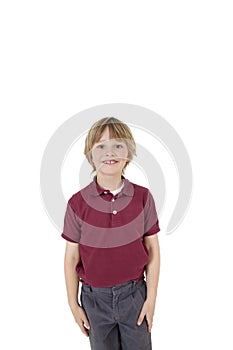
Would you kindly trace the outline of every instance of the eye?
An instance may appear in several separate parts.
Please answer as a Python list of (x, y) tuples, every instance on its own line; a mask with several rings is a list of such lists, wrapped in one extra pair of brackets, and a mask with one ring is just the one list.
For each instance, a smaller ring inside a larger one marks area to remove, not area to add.
[(103, 149), (104, 147), (104, 145), (102, 144), (98, 145), (97, 144), (96, 148)]
[(123, 148), (123, 145), (121, 144), (117, 144), (116, 147), (118, 149)]

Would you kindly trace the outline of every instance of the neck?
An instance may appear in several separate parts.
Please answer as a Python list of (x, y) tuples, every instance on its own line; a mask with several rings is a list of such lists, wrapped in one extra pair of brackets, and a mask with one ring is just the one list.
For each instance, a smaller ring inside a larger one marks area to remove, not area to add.
[(97, 181), (98, 185), (104, 189), (109, 189), (107, 190), (113, 191), (119, 188), (122, 184), (122, 180), (121, 175), (107, 175), (103, 176), (102, 174), (97, 174)]

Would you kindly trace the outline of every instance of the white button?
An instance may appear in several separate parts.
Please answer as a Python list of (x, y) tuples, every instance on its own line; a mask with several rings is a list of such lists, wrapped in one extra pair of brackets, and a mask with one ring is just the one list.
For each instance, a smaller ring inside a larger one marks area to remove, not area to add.
[(116, 199), (112, 198), (112, 202), (116, 201), (114, 200)]
[(114, 211), (112, 212), (114, 215), (118, 213), (117, 212), (116, 210), (112, 210)]
[(107, 191), (104, 191), (104, 194), (107, 194)]

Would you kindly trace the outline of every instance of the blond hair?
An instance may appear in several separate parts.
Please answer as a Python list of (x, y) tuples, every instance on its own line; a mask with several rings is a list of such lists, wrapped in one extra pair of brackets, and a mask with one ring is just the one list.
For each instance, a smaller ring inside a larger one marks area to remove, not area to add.
[(92, 174), (96, 170), (93, 162), (92, 157), (91, 151), (95, 143), (99, 141), (106, 127), (110, 128), (109, 129), (110, 139), (114, 138), (119, 139), (123, 139), (122, 141), (126, 144), (128, 151), (128, 157), (129, 159), (122, 170), (123, 175), (125, 169), (136, 154), (136, 145), (131, 131), (129, 127), (124, 123), (118, 119), (113, 117), (106, 117), (99, 120), (92, 125), (88, 132), (87, 136), (85, 140), (85, 144), (84, 153), (89, 163), (92, 165), (93, 169)]

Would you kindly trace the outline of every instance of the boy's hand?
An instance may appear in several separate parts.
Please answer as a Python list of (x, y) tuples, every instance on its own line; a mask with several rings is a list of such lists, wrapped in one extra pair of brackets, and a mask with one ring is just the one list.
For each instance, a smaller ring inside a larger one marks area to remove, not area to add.
[(148, 301), (150, 300), (145, 300), (145, 301), (142, 307), (139, 317), (137, 321), (137, 325), (140, 326), (145, 316), (146, 316), (146, 318), (148, 326), (148, 331), (151, 332), (153, 321), (154, 311), (155, 307), (155, 303)]
[(75, 319), (75, 321), (79, 326), (81, 330), (87, 337), (89, 336), (88, 329), (90, 329), (90, 324), (87, 317), (85, 312), (83, 308), (78, 304), (77, 304), (71, 308), (71, 310)]

